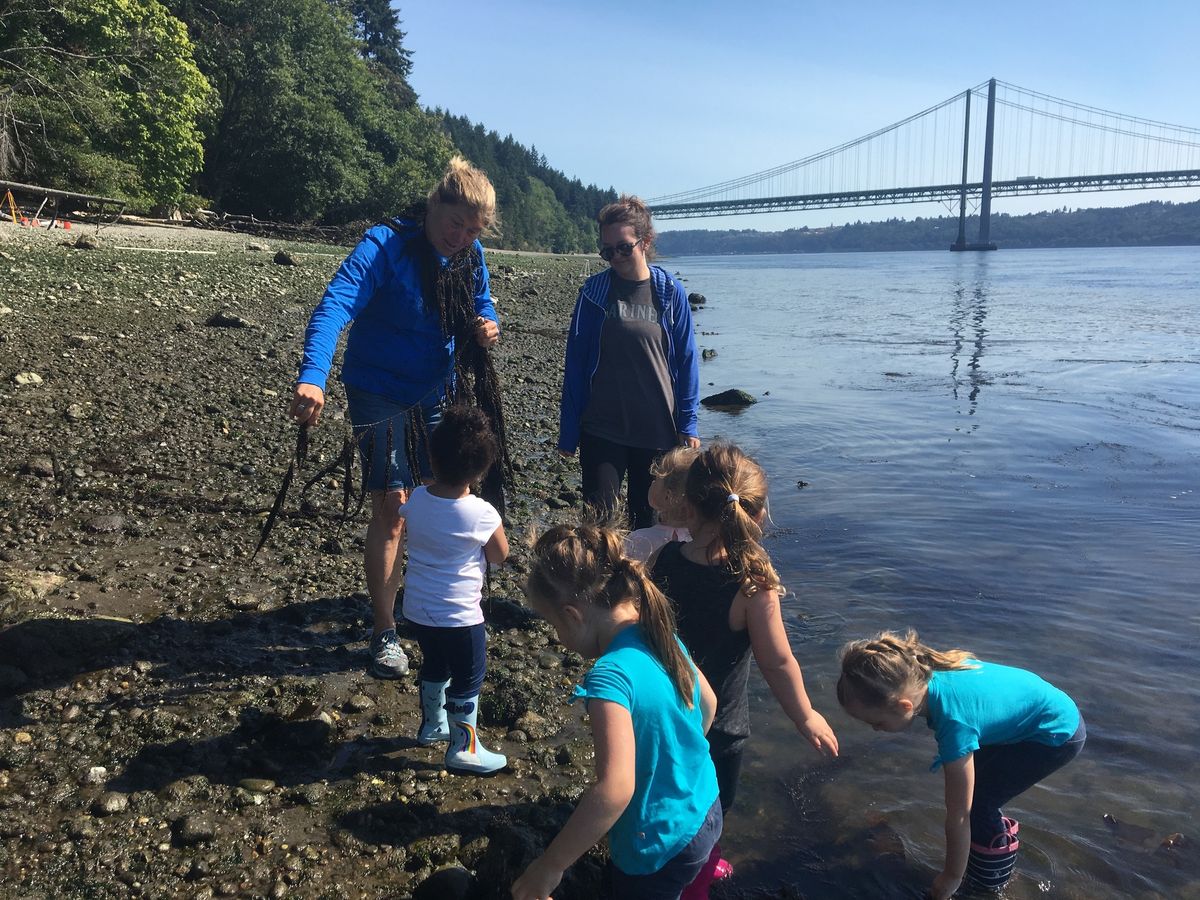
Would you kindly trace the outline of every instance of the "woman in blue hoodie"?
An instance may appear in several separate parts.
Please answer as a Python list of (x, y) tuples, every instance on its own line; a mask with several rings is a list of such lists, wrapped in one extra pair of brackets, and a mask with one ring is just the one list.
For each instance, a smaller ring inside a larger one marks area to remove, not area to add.
[(469, 334), (481, 348), (493, 346), (500, 335), (479, 237), (496, 219), (495, 191), (486, 175), (459, 157), (454, 157), (439, 184), (429, 194), (423, 215), (388, 220), (370, 229), (335, 274), (307, 326), (302, 363), (291, 403), (291, 416), (301, 424), (317, 425), (325, 400), (325, 389), (340, 332), (353, 320), (344, 353), (341, 376), (371, 498), (371, 516), (367, 531), (364, 562), (374, 621), (369, 672), (377, 677), (396, 678), (406, 674), (409, 665), (395, 632), (394, 605), (403, 570), (399, 560), (404, 522), (397, 514), (410, 489), (431, 476), (424, 436), (439, 422), (442, 406), (456, 382), (455, 334)]
[(560, 416), (559, 450), (566, 458), (579, 451), (585, 501), (603, 513), (611, 512), (627, 477), (630, 527), (636, 529), (654, 525), (654, 512), (648, 502), (652, 462), (665, 451), (677, 445), (700, 446), (697, 428), (698, 366), (691, 314), (683, 284), (660, 267), (651, 264), (655, 234), (649, 210), (638, 197), (622, 195), (618, 201), (604, 207), (596, 217), (600, 227), (600, 255), (611, 267), (588, 279), (580, 290), (567, 339)]

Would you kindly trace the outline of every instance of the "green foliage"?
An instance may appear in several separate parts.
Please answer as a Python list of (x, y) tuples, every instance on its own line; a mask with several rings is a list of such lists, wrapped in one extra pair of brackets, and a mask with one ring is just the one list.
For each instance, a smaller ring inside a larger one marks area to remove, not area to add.
[[(993, 214), (989, 237), (1002, 248), (1200, 245), (1200, 201), (1182, 204), (1155, 201), (1122, 208), (1064, 209), (1027, 215)], [(916, 250), (946, 250), (958, 234), (958, 217), (939, 217), (869, 223), (859, 222), (839, 227), (790, 229), (778, 232), (762, 232), (751, 230), (682, 230), (660, 233), (658, 247), (663, 255), (697, 255)], [(978, 232), (978, 217), (967, 217), (967, 241), (974, 240)]]
[(436, 181), (453, 151), (448, 140), (438, 132), (436, 119), (402, 98), (412, 93), (403, 77), (405, 60), (394, 16), (390, 36), (377, 10), (369, 28), (356, 22), (349, 7), (366, 7), (327, 0), (274, 0), (269, 4), (250, 0), (173, 0), (174, 11), (187, 23), (201, 49), (197, 59), (220, 93), (220, 111), (208, 126), (205, 143), (207, 160), (199, 188), (225, 210), (284, 220), (340, 222), (358, 218), (374, 218), (410, 203)]
[(396, 10), (385, 0), (0, 0), (0, 177), (128, 198), (136, 207), (196, 205), (205, 197), (219, 210), (277, 220), (342, 224), (370, 221), (407, 208), (436, 182), (456, 148), (488, 173), (496, 186), (501, 220), (500, 243), (508, 248), (589, 251), (596, 247), (595, 213), (616, 195), (553, 170), (539, 152), (457, 116), (420, 108), (408, 79), (413, 65)]
[(140, 206), (171, 205), (178, 200), (203, 161), (198, 119), (210, 104), (211, 89), (193, 61), (193, 49), (184, 26), (156, 0), (65, 0), (57, 4), (0, 4), (0, 176), (27, 181), (48, 181), (61, 188), (121, 196)]

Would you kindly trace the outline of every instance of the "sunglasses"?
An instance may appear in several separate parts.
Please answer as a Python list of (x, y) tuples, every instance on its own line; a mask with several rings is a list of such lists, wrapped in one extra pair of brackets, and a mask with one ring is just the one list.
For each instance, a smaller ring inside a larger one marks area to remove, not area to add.
[(604, 261), (609, 262), (617, 255), (624, 257), (628, 257), (632, 255), (633, 249), (644, 242), (640, 239), (634, 243), (623, 242), (611, 247), (605, 246), (600, 249), (599, 254)]

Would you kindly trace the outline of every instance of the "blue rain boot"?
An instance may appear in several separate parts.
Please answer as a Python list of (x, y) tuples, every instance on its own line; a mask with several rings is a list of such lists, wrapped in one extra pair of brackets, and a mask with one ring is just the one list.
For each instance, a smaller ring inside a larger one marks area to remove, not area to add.
[(450, 740), (450, 731), (445, 708), (445, 693), (450, 681), (441, 682), (422, 681), (420, 688), (422, 715), (422, 720), (417, 739), (420, 746), (427, 746)]
[(449, 721), (451, 736), (445, 759), (446, 768), (451, 772), (457, 774), (490, 775), (504, 768), (508, 762), (505, 756), (486, 749), (478, 739), (476, 727), (479, 695), (466, 698), (447, 698), (445, 706)]
[(1019, 830), (1019, 822), (1004, 816), (1002, 820), (1004, 830), (997, 835), (986, 845), (971, 843), (965, 879), (974, 887), (991, 892), (998, 892), (1007, 884), (1014, 870), (1019, 844), (1016, 836)]

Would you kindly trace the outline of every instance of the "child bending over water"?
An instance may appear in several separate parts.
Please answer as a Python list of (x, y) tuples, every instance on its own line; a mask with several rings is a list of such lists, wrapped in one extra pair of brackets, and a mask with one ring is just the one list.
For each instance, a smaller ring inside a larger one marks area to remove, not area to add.
[(1012, 875), (1018, 849), (1018, 822), (1002, 815), (1002, 806), (1072, 760), (1083, 747), (1087, 731), (1076, 705), (1069, 696), (1029, 671), (977, 660), (964, 650), (937, 651), (919, 642), (916, 632), (910, 630), (903, 636), (887, 631), (872, 639), (850, 642), (842, 650), (842, 673), (837, 686), (838, 699), (848, 713), (879, 731), (898, 732), (907, 729), (918, 716), (925, 718), (936, 736), (938, 752), (931, 769), (944, 768), (946, 853), (944, 866), (929, 891), (933, 900), (950, 898), (964, 880), (984, 889), (1000, 890)]
[(675, 622), (668, 601), (647, 577), (640, 563), (625, 556), (617, 533), (593, 526), (557, 526), (537, 540), (527, 593), (532, 606), (552, 624), (564, 646), (596, 661), (576, 693), (585, 698), (595, 746), (596, 781), (582, 797), (564, 828), (512, 886), (513, 900), (547, 900), (568, 868), (607, 833), (613, 869), (613, 897), (629, 900), (640, 898), (677, 898), (702, 869), (723, 829), (716, 777), (704, 736), (713, 714), (716, 698), (676, 637)]

